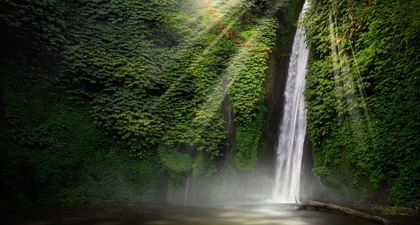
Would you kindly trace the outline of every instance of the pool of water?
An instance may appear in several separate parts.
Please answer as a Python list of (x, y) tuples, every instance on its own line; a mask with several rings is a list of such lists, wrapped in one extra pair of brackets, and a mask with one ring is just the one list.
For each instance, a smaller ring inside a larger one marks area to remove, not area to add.
[(219, 205), (207, 206), (177, 206), (165, 207), (152, 213), (143, 216), (143, 214), (87, 221), (82, 224), (101, 225), (187, 225), (352, 225), (356, 224), (365, 225), (377, 224), (367, 220), (358, 218), (353, 218), (346, 215), (321, 211), (315, 211), (297, 210), (293, 204), (252, 204), (248, 205)]

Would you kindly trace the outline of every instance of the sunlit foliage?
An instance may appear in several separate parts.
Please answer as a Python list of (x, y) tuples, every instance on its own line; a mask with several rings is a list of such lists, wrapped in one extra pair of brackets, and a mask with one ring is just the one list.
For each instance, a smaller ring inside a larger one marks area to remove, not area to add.
[[(17, 207), (35, 204), (80, 204), (112, 201), (139, 202), (170, 200), (172, 194), (188, 175), (199, 176), (210, 176), (218, 171), (216, 160), (224, 155), (227, 134), (221, 104), (229, 96), (232, 101), (238, 132), (234, 168), (241, 171), (252, 171), (257, 160), (257, 150), (265, 123), (264, 84), (268, 71), (268, 55), (275, 46), (277, 23), (275, 16), (284, 1), (196, 1), (154, 0), (150, 1), (124, 0), (24, 1), (0, 1), (1, 42), (2, 46), (0, 90), (1, 104), (1, 182), (1, 207), (9, 207), (13, 203)], [(157, 193), (162, 185), (165, 193)]]
[(380, 187), (384, 190), (390, 189), (388, 200), (393, 205), (418, 204), (420, 192), (416, 186), (419, 181), (419, 146), (420, 140), (419, 105), (420, 101), (419, 82), (419, 34), (420, 15), (415, 9), (420, 6), (418, 1), (375, 1), (336, 0), (328, 1), (312, 0), (310, 8), (303, 22), (311, 52), (311, 58), (305, 95), (308, 106), (308, 128), (313, 145), (314, 172), (322, 181), (338, 190), (349, 190), (362, 199), (370, 200), (375, 191)]

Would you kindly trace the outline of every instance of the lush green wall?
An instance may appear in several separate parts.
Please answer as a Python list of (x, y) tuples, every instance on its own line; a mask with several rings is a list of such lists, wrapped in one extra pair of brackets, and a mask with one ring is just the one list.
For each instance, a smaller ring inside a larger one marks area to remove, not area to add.
[[(215, 1), (162, 1), (60, 0), (24, 1), (0, 1), (1, 56), (0, 67), (0, 208), (29, 206), (35, 204), (78, 204), (114, 201), (132, 202), (171, 201), (173, 194), (189, 176), (206, 179), (221, 171), (220, 162), (229, 157), (227, 178), (239, 180), (255, 168), (264, 145), (268, 119), (272, 115), (270, 82), (274, 80), (270, 69), (283, 65), (290, 39), (298, 1), (231, 1), (223, 3)], [(418, 50), (419, 14), (414, 10), (420, 5), (415, 1), (313, 1), (304, 22), (311, 51), (311, 61), (307, 78), (308, 128), (313, 146), (314, 172), (320, 180), (338, 192), (352, 192), (356, 198), (371, 200), (382, 189), (391, 204), (414, 204), (419, 198), (419, 117), (419, 90)], [(234, 151), (226, 154), (227, 129), (222, 107), (227, 95), (231, 101), (236, 126)], [(210, 191), (212, 198), (222, 197), (223, 185)]]
[(210, 176), (218, 171), (217, 161), (224, 155), (227, 134), (221, 106), (227, 94), (232, 101), (237, 129), (235, 152), (231, 155), (231, 167), (238, 171), (252, 171), (256, 165), (258, 148), (264, 127), (266, 115), (264, 82), (268, 72), (268, 55), (275, 46), (278, 23), (275, 15), (287, 6), (288, 1), (230, 1), (225, 3), (210, 1), (136, 1), (86, 0), (70, 1), (62, 0), (34, 1), (24, 0), (19, 2), (0, 1), (1, 46), (0, 108), (1, 124), (0, 207), (20, 207), (35, 204), (78, 204), (114, 201), (135, 202), (170, 201), (173, 193), (189, 174), (200, 176)]
[(418, 59), (420, 52), (420, 15), (417, 9), (420, 5), (419, 1), (333, 0), (310, 0), (311, 6), (303, 22), (306, 32), (307, 40), (311, 50), (311, 56), (305, 94), (307, 103), (308, 129), (313, 146), (314, 174), (325, 184), (339, 193), (352, 192), (355, 199), (384, 203), (383, 200), (395, 205), (419, 204), (420, 195), (420, 157), (419, 153), (420, 135), (420, 87), (420, 63)]

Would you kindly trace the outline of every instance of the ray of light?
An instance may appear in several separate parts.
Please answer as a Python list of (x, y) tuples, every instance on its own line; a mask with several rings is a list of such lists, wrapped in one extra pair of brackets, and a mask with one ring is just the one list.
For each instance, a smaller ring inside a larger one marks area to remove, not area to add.
[[(368, 106), (366, 102), (366, 93), (363, 86), (357, 59), (354, 54), (350, 41), (350, 46), (356, 71), (352, 70), (349, 62), (349, 58), (346, 52), (340, 48), (340, 34), (335, 26), (337, 15), (335, 16), (336, 6), (333, 0), (332, 4), (333, 10), (329, 17), (329, 22), (330, 42), (333, 65), (333, 73), (335, 86), (334, 91), (337, 103), (337, 110), (340, 117), (344, 117), (344, 114), (348, 113), (353, 131), (354, 138), (359, 144), (364, 145), (368, 139), (366, 139), (366, 132), (372, 133), (371, 124), (369, 117), (369, 113)], [(361, 109), (363, 110), (367, 128), (367, 131), (363, 128), (362, 115), (360, 111)], [(359, 92), (359, 97), (357, 96), (356, 92)]]
[[(214, 118), (215, 114), (219, 112), (222, 102), (227, 94), (227, 89), (229, 89), (230, 85), (235, 82), (240, 71), (246, 67), (245, 62), (247, 57), (251, 55), (253, 52), (268, 53), (268, 47), (261, 47), (257, 45), (258, 41), (258, 31), (254, 34), (249, 35), (246, 40), (234, 32), (231, 28), (237, 22), (238, 18), (226, 25), (217, 15), (213, 15), (214, 21), (218, 21), (217, 24), (224, 29), (218, 34), (218, 35), (202, 52), (190, 65), (186, 72), (186, 73), (191, 72), (192, 68), (199, 64), (204, 56), (220, 41), (223, 36), (233, 37), (236, 41), (240, 43), (240, 47), (238, 52), (231, 60), (225, 72), (218, 82), (212, 87), (206, 95), (206, 101), (201, 104), (195, 111), (195, 115), (192, 121), (200, 121), (201, 124), (209, 125)], [(183, 75), (177, 79), (160, 98), (162, 100), (176, 89), (177, 85), (179, 85), (185, 75)], [(222, 90), (223, 82), (227, 79), (229, 75), (231, 78), (226, 86), (226, 90)], [(266, 24), (262, 23), (257, 27), (257, 31), (263, 29)], [(248, 9), (244, 8), (239, 14), (243, 14)], [(158, 100), (154, 104), (160, 104)], [(211, 10), (212, 14), (216, 12)]]

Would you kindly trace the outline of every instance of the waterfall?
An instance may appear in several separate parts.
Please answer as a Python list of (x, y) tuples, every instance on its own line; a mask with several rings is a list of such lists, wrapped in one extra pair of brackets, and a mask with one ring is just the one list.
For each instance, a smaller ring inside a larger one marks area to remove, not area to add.
[(189, 176), (187, 176), (186, 185), (184, 199), (184, 204), (187, 205), (188, 205), (188, 195), (189, 181)]
[[(300, 186), (300, 178), (304, 139), (306, 134), (306, 113), (303, 93), (305, 89), (306, 80), (305, 82), (306, 69), (309, 52), (307, 48), (303, 34), (304, 32), (301, 27), (298, 27), (294, 39), (289, 65), (284, 98), (284, 106), (283, 117), (280, 126), (280, 132), (277, 149), (276, 174), (276, 178), (273, 193), (273, 200), (276, 202), (287, 203), (294, 202), (295, 198), (298, 198)], [(302, 12), (303, 13), (307, 7), (307, 3), (305, 2)]]

